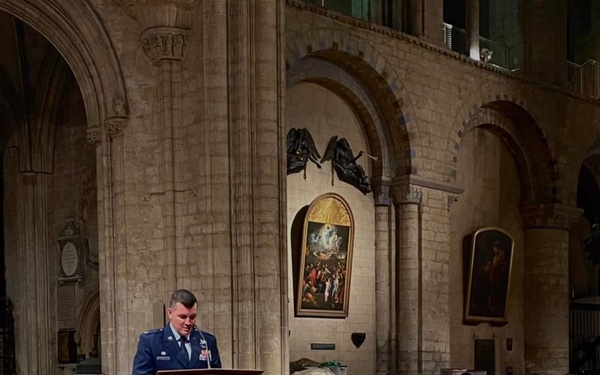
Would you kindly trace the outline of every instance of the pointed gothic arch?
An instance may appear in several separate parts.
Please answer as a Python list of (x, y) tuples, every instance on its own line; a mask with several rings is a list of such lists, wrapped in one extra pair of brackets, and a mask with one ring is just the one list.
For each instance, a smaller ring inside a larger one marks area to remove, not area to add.
[(81, 1), (70, 3), (64, 7), (60, 5), (45, 1), (0, 0), (0, 11), (4, 11), (20, 19), (34, 28), (54, 45), (64, 58), (73, 72), (79, 84), (84, 101), (87, 115), (89, 139), (99, 140), (106, 121), (115, 118), (127, 118), (128, 112), (126, 88), (117, 56), (105, 29), (98, 17), (87, 1)]

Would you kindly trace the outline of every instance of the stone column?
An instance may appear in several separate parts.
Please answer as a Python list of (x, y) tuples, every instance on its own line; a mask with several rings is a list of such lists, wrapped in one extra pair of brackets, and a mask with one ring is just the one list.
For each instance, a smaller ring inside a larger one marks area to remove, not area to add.
[(407, 5), (406, 0), (391, 0), (391, 15), (392, 21), (391, 19), (392, 24), (390, 26), (395, 29), (400, 30), (407, 32), (408, 28), (406, 24), (407, 17), (406, 13)]
[(466, 9), (466, 27), (467, 49), (468, 49), (470, 58), (479, 61), (480, 59), (480, 51), (479, 38), (480, 26), (479, 13), (480, 9), (479, 4), (479, 0), (467, 0)]
[(163, 238), (166, 257), (166, 282), (164, 286), (164, 294), (166, 295), (177, 288), (177, 253), (179, 246), (177, 241), (176, 224), (177, 217), (175, 197), (176, 185), (175, 167), (177, 163), (174, 144), (177, 129), (180, 125), (180, 111), (181, 107), (180, 98), (180, 62), (184, 55), (189, 30), (184, 26), (159, 25), (148, 28), (141, 34), (141, 43), (146, 56), (159, 68), (158, 85), (158, 90), (160, 101), (160, 119), (162, 126), (162, 169), (160, 174), (163, 194), (162, 199), (164, 230)]
[(395, 370), (397, 374), (412, 374), (421, 373), (422, 369), (422, 293), (421, 224), (420, 220), (421, 216), (422, 193), (420, 189), (402, 184), (393, 186), (392, 193), (396, 215), (396, 246), (397, 252), (394, 267), (396, 274), (395, 286), (396, 290), (396, 314), (395, 318), (396, 328), (391, 341), (397, 341), (397, 346)]
[(97, 146), (96, 151), (97, 164), (103, 164), (97, 170), (98, 203), (98, 214), (101, 219), (98, 223), (99, 238), (98, 249), (105, 248), (99, 254), (100, 299), (101, 305), (102, 366), (105, 373), (126, 374), (130, 369), (133, 350), (137, 343), (137, 336), (132, 330), (128, 315), (128, 296), (125, 211), (125, 193), (123, 132), (128, 123), (126, 118), (117, 116), (105, 120), (103, 134), (101, 130), (97, 135), (88, 131), (88, 140)]
[(376, 315), (377, 353), (377, 374), (388, 374), (394, 371), (393, 362), (395, 350), (395, 323), (392, 312), (396, 310), (393, 299), (393, 287), (392, 282), (394, 273), (393, 266), (395, 258), (392, 245), (391, 236), (393, 232), (390, 220), (390, 209), (391, 201), (389, 193), (389, 187), (381, 183), (373, 186), (373, 194), (375, 202), (375, 237)]
[(572, 207), (553, 204), (549, 205), (535, 205), (524, 207), (522, 213), (524, 221), (525, 249), (525, 301), (525, 358), (526, 374), (542, 373), (552, 375), (566, 374), (569, 369), (569, 293), (568, 262), (569, 230), (572, 225), (582, 215), (582, 210)]
[(449, 207), (456, 197), (462, 190), (445, 183), (429, 180), (416, 176), (404, 176), (394, 180), (392, 187), (392, 194), (396, 211), (396, 238), (397, 257), (395, 262), (397, 289), (397, 297), (396, 334), (398, 338), (397, 362), (396, 373), (401, 374), (439, 374), (441, 368), (448, 367), (450, 359), (450, 315), (448, 306), (449, 292), (449, 248), (448, 244), (449, 230)]
[(17, 239), (17, 273), (19, 293), (14, 297), (15, 307), (15, 337), (17, 345), (17, 362), (20, 366), (19, 373), (38, 374), (54, 372), (55, 354), (51, 351), (55, 346), (51, 344), (55, 333), (54, 326), (50, 324), (50, 317), (54, 315), (50, 308), (55, 305), (50, 303), (51, 291), (49, 280), (49, 259), (51, 246), (47, 243), (48, 237), (47, 206), (46, 192), (47, 193), (46, 179), (43, 175), (36, 173), (23, 173), (22, 178), (22, 184), (18, 194), (21, 201), (21, 206), (18, 212), (19, 220), (19, 226), (22, 230)]
[(428, 41), (436, 45), (441, 46), (444, 44), (443, 35), (443, 2), (436, 0), (408, 0), (408, 15), (409, 25), (408, 32), (412, 35), (423, 38)]
[(285, 188), (286, 175), (283, 117), (283, 94), (285, 86), (283, 56), (285, 2), (270, 0), (240, 1), (228, 1), (228, 64), (230, 157), (232, 238), (233, 274), (233, 340), (234, 344), (233, 367), (263, 369), (266, 375), (286, 374), (289, 370), (287, 340), (288, 336), (287, 315), (286, 195)]
[[(523, 33), (523, 70), (532, 78), (553, 84), (560, 85), (566, 82), (567, 35), (564, 31), (567, 26), (567, 2), (560, 0), (541, 0), (537, 1), (526, 1), (520, 2), (519, 15), (520, 28)], [(549, 13), (547, 9), (553, 9)]]

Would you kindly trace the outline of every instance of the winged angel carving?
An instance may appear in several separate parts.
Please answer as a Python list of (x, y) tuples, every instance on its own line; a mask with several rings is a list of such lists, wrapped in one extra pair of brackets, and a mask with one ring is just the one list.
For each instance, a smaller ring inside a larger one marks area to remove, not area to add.
[[(365, 194), (371, 192), (370, 183), (368, 178), (365, 173), (364, 169), (356, 161), (364, 154), (361, 150), (355, 157), (348, 142), (345, 138), (338, 139), (335, 135), (330, 141), (324, 156), (323, 157), (320, 162), (322, 163), (329, 160), (332, 160), (332, 167), (336, 172), (339, 179), (357, 188)], [(332, 185), (333, 183), (333, 175), (332, 177)]]
[(288, 175), (302, 171), (304, 172), (304, 177), (306, 180), (306, 168), (308, 161), (313, 162), (320, 170), (321, 166), (318, 160), (321, 157), (316, 147), (313, 139), (309, 131), (305, 128), (299, 129), (291, 128), (287, 135), (287, 173)]

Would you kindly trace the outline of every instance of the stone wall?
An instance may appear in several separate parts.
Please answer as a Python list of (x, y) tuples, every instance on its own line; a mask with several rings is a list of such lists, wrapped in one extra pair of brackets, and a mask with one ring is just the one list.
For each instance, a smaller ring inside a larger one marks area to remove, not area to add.
[[(519, 207), (520, 197), (520, 189), (517, 168), (513, 158), (499, 137), (488, 130), (474, 129), (465, 135), (460, 146), (458, 165), (458, 184), (465, 189), (451, 208), (451, 252), (449, 264), (450, 272), (450, 317), (451, 333), (450, 337), (451, 367), (462, 368), (474, 368), (474, 339), (493, 339), (496, 347), (496, 373), (505, 373), (507, 366), (512, 366), (515, 374), (523, 374), (524, 342), (523, 278), (524, 248), (522, 226)], [(481, 227), (498, 227), (510, 234), (515, 242), (513, 255), (507, 314), (508, 324), (502, 327), (494, 327), (486, 322), (475, 326), (462, 324), (465, 312), (465, 276), (469, 271), (465, 267), (465, 260), (463, 250), (463, 238)], [(512, 339), (513, 345), (511, 352), (506, 349), (506, 342), (508, 338)]]
[[(375, 325), (375, 297), (374, 206), (371, 194), (365, 195), (353, 186), (340, 181), (336, 175), (332, 177), (331, 161), (326, 161), (319, 170), (314, 164), (308, 162), (305, 180), (302, 172), (289, 175), (287, 179), (288, 237), (290, 241), (292, 224), (302, 208), (308, 205), (321, 194), (332, 192), (340, 194), (349, 204), (355, 220), (354, 249), (352, 263), (348, 317), (344, 319), (294, 317), (296, 302), (294, 298), (296, 286), (288, 277), (289, 292), (290, 340), (290, 360), (295, 361), (301, 358), (309, 358), (319, 362), (334, 360), (348, 366), (349, 373), (367, 374), (373, 373), (375, 366), (375, 346), (376, 342)], [(323, 86), (310, 83), (300, 83), (289, 88), (286, 93), (286, 130), (306, 127), (310, 132), (321, 155), (324, 156), (329, 141), (333, 136), (346, 137), (355, 155), (362, 150), (369, 153), (361, 126), (351, 108), (342, 98)], [(366, 340), (360, 348), (355, 348), (351, 341), (351, 332), (366, 332)], [(337, 346), (334, 351), (311, 351), (311, 343), (332, 343)], [(358, 160), (369, 176), (370, 172), (370, 159), (364, 156)], [(300, 260), (289, 257), (289, 269), (298, 270)], [(292, 244), (288, 242), (288, 248), (292, 250)]]

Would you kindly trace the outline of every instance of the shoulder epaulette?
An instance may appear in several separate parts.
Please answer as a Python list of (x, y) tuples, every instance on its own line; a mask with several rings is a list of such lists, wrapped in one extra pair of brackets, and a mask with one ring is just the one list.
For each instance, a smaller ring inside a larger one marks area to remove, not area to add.
[(155, 328), (157, 329), (153, 329), (145, 331), (142, 333), (143, 335), (156, 334), (162, 332), (164, 328)]

